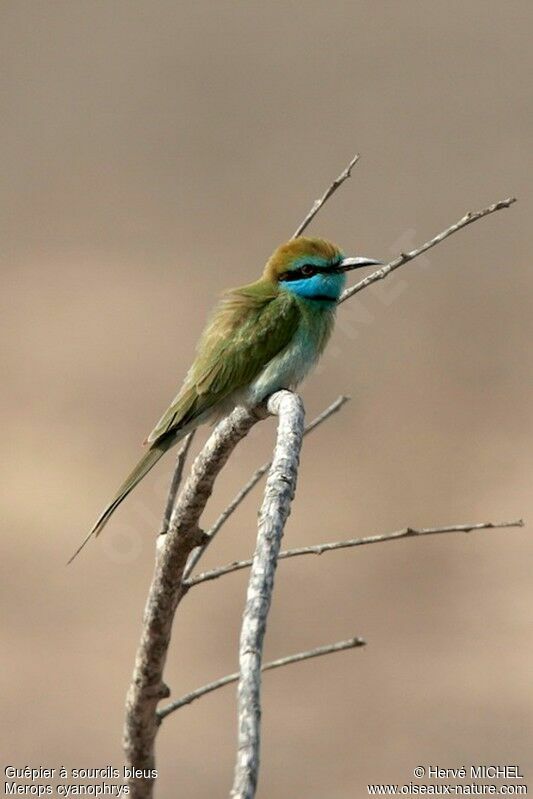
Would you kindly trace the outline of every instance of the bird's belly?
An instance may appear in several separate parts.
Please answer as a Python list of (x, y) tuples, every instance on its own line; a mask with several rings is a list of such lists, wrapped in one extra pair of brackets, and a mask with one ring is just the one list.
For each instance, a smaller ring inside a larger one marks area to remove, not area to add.
[(246, 405), (252, 406), (262, 401), (274, 392), (283, 388), (287, 389), (296, 387), (313, 367), (320, 353), (317, 342), (301, 334), (296, 336), (293, 342), (284, 350), (272, 359), (244, 393), (242, 400)]

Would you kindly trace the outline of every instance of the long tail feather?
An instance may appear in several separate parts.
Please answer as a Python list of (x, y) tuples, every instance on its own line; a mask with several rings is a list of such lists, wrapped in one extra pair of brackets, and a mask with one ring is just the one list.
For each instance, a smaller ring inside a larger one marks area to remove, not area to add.
[(68, 561), (67, 565), (71, 563), (81, 551), (93, 536), (98, 536), (116, 509), (135, 487), (153, 467), (165, 453), (177, 441), (177, 436), (171, 436), (167, 439), (162, 441), (147, 451), (123, 483), (113, 499), (100, 516), (88, 534)]

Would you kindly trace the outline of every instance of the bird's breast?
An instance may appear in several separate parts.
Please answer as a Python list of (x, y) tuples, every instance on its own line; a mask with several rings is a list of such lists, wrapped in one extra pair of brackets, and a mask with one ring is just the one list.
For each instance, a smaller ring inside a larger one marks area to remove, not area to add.
[(294, 388), (305, 378), (320, 356), (330, 335), (334, 319), (334, 309), (325, 309), (318, 314), (304, 315), (290, 343), (268, 363), (246, 391), (244, 400), (245, 404), (252, 406), (262, 401), (273, 393), (283, 388), (289, 389)]

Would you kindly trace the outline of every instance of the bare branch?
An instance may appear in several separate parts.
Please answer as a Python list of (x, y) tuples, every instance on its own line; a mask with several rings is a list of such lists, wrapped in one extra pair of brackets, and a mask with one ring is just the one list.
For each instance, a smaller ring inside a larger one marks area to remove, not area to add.
[(303, 437), (304, 421), (303, 404), (298, 396), (288, 391), (279, 391), (268, 400), (268, 410), (279, 418), (277, 437), (272, 464), (266, 483), (264, 497), (259, 516), (257, 542), (249, 580), (240, 638), (239, 657), (238, 712), (238, 744), (233, 786), (231, 793), (232, 799), (251, 799), (255, 796), (259, 767), (261, 703), (260, 696), (262, 649), (273, 589), (277, 558), (285, 525), (295, 491), (300, 451)]
[(326, 202), (335, 192), (351, 175), (351, 171), (360, 158), (359, 154), (356, 154), (344, 171), (331, 183), (320, 199), (315, 200), (314, 204), (304, 219), (297, 228), (292, 238), (296, 238), (302, 234)]
[(195, 433), (194, 429), (184, 438), (183, 443), (178, 452), (176, 459), (175, 467), (170, 486), (160, 535), (165, 535), (168, 531), (172, 514), (176, 500), (177, 494), (181, 483), (184, 467), (189, 449)]
[[(309, 659), (350, 649), (364, 646), (366, 642), (361, 638), (355, 637), (350, 639), (304, 651), (268, 662), (261, 667), (261, 672), (264, 672)], [(172, 702), (157, 712), (158, 719), (161, 721), (173, 712), (189, 704), (205, 695), (237, 681), (240, 673), (236, 672), (225, 676), (196, 689)]]
[[(326, 552), (369, 544), (414, 537), (419, 537), (447, 533), (462, 532), (467, 533), (473, 531), (487, 529), (497, 529), (524, 526), (524, 521), (520, 519), (515, 521), (495, 523), (490, 522), (465, 525), (458, 525), (416, 529), (411, 527), (388, 533), (321, 544), (281, 551), (278, 556), (278, 560), (309, 554), (320, 555)], [(189, 587), (218, 578), (227, 574), (248, 568), (253, 564), (251, 558), (232, 563), (201, 573), (187, 582)]]
[[(272, 464), (259, 470), (214, 524), (211, 533), (216, 533), (266, 470), (270, 468), (260, 518), (255, 559), (230, 565), (184, 582), (210, 539), (199, 527), (200, 518), (212, 490), (215, 479), (237, 443), (267, 411), (264, 406), (249, 411), (238, 407), (219, 424), (194, 462), (188, 479), (177, 501), (176, 497), (189, 441), (185, 442), (179, 455), (168, 498), (163, 525), (164, 536), (159, 536), (154, 574), (145, 609), (141, 636), (127, 698), (124, 737), (127, 765), (134, 769), (154, 769), (154, 743), (159, 721), (156, 704), (170, 693), (163, 681), (163, 672), (176, 608), (190, 586), (238, 569), (252, 566), (241, 635), (239, 693), (239, 745), (232, 797), (240, 799), (250, 799), (254, 796), (259, 763), (260, 679), (262, 648), (280, 542), (294, 492), (303, 427), (303, 410), (299, 397), (283, 390), (268, 400), (268, 412), (279, 416), (277, 443)], [(429, 249), (463, 227), (515, 202), (513, 197), (465, 217), (418, 249), (401, 255), (345, 292), (340, 298), (342, 302)], [(518, 522), (496, 525), (490, 524), (401, 531), (387, 535), (285, 551), (280, 557), (289, 557), (395, 538), (488, 527), (517, 526)], [(302, 233), (325, 203), (350, 175), (357, 160), (357, 155), (314, 205), (293, 236)], [(132, 799), (147, 799), (152, 796), (153, 780), (141, 777), (131, 779), (129, 785)]]
[[(239, 491), (218, 517), (207, 533), (208, 538), (205, 544), (193, 550), (189, 558), (183, 577), (183, 582), (189, 585), (189, 578), (192, 571), (211, 542), (224, 524), (269, 469), (273, 461), (268, 461), (258, 468), (249, 480)], [(312, 431), (336, 412), (348, 401), (349, 397), (341, 395), (305, 427), (304, 436)]]
[[(144, 612), (141, 637), (136, 656), (133, 674), (126, 701), (126, 716), (124, 730), (124, 746), (128, 766), (134, 769), (155, 769), (154, 743), (158, 725), (155, 706), (170, 693), (163, 681), (163, 670), (170, 640), (172, 624), (176, 608), (188, 589), (180, 583), (189, 553), (204, 539), (199, 526), (200, 517), (212, 491), (214, 481), (236, 445), (259, 419), (266, 415), (265, 409), (261, 407), (250, 411), (238, 408), (218, 424), (192, 466), (191, 471), (172, 513), (168, 531), (164, 537), (165, 544), (157, 550), (155, 569)], [(133, 799), (145, 799), (152, 795), (153, 780), (142, 777), (134, 777), (128, 782)]]
[[(515, 202), (517, 198), (508, 198), (479, 211), (467, 213), (463, 218), (418, 248), (407, 253), (403, 253), (397, 258), (374, 272), (345, 291), (339, 300), (339, 304), (343, 302), (370, 285), (388, 276), (391, 272), (435, 246), (452, 234), (474, 222), (501, 209), (507, 208)], [(208, 532), (209, 540), (204, 547), (200, 547), (192, 553), (184, 575), (184, 580), (190, 585), (196, 584), (196, 579), (189, 579), (192, 571), (201, 557), (205, 548), (230, 516), (241, 503), (270, 467), (270, 461), (260, 466), (248, 481), (224, 510)], [(351, 170), (360, 157), (356, 155), (345, 170), (330, 186), (321, 199), (316, 201), (313, 207), (304, 221), (296, 231), (295, 237), (301, 233), (332, 194), (351, 175)], [(323, 418), (311, 423), (307, 432), (323, 420)], [(325, 414), (330, 415), (327, 408)]]
[(339, 300), (339, 304), (343, 302), (375, 282), (385, 278), (392, 272), (404, 264), (412, 260), (438, 244), (451, 235), (461, 229), (477, 221), (482, 218), (502, 209), (509, 208), (517, 199), (512, 197), (493, 204), (481, 210), (468, 213), (456, 223), (452, 225), (424, 244), (419, 248), (406, 253), (401, 253), (399, 257), (374, 272), (343, 292)]

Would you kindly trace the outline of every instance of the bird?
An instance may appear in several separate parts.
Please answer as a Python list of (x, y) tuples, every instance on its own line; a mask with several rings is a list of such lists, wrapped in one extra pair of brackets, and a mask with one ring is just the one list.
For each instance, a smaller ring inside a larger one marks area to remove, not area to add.
[(220, 419), (239, 405), (252, 408), (278, 390), (296, 388), (312, 369), (323, 352), (332, 331), (337, 304), (345, 285), (347, 271), (383, 263), (379, 260), (363, 257), (346, 257), (339, 247), (325, 239), (300, 236), (280, 245), (268, 260), (259, 280), (224, 292), (197, 344), (196, 356), (179, 391), (144, 442), (147, 451), (125, 480), (68, 562), (72, 562), (90, 539), (100, 533), (116, 509), (168, 450), (200, 425)]

